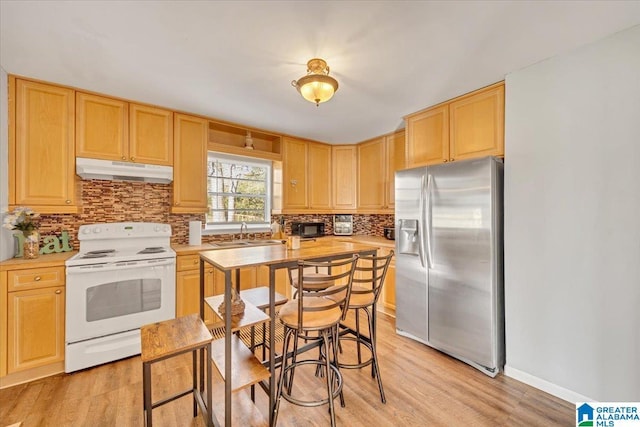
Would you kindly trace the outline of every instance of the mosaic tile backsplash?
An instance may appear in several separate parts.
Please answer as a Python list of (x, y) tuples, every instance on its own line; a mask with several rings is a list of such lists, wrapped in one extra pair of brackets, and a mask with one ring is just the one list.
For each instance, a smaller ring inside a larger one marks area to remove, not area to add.
[[(82, 180), (82, 206), (80, 214), (42, 214), (40, 232), (42, 236), (58, 234), (66, 230), (71, 236), (74, 249), (78, 249), (79, 244), (77, 236), (79, 226), (86, 224), (106, 222), (152, 222), (167, 223), (171, 225), (173, 233), (171, 241), (174, 244), (186, 244), (188, 240), (188, 222), (196, 220), (205, 221), (205, 214), (172, 214), (170, 210), (172, 197), (172, 185), (122, 181)], [(383, 228), (394, 226), (394, 215), (354, 215), (354, 234), (361, 234), (383, 236)], [(291, 221), (311, 221), (326, 222), (325, 232), (329, 235), (333, 234), (333, 215), (283, 215), (285, 220), (285, 230), (287, 234), (291, 231)], [(202, 236), (203, 242), (226, 240), (239, 237), (239, 235)], [(256, 233), (256, 238), (268, 238), (270, 233)]]

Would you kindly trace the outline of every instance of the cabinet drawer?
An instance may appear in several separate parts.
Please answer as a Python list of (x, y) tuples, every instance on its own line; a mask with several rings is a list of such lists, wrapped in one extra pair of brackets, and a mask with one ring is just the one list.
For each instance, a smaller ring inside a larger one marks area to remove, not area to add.
[(194, 255), (186, 255), (178, 256), (176, 261), (177, 265), (177, 272), (182, 271), (198, 269), (199, 267), (200, 258), (198, 254)]
[(9, 271), (8, 274), (8, 292), (42, 288), (48, 287), (65, 286), (65, 267), (51, 267), (49, 268)]

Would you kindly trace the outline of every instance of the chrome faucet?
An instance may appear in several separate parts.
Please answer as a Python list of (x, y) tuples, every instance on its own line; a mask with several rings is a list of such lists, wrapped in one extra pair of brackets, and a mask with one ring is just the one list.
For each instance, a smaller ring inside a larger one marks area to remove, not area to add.
[(243, 240), (244, 233), (243, 232), (243, 228), (248, 234), (248, 227), (246, 223), (247, 222), (242, 222), (240, 228), (240, 240)]

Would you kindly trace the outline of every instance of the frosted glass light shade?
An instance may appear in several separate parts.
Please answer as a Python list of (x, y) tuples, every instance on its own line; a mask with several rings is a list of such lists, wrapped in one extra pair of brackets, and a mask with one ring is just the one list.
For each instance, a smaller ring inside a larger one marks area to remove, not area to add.
[(308, 62), (308, 74), (296, 81), (292, 81), (292, 85), (296, 88), (305, 99), (318, 105), (331, 99), (338, 88), (338, 84), (337, 80), (329, 76), (329, 68), (324, 60), (315, 58)]

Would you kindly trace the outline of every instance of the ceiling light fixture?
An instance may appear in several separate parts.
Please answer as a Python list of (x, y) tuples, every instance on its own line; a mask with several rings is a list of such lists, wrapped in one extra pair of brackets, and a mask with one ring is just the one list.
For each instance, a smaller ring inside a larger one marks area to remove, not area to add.
[(307, 62), (307, 75), (291, 82), (292, 86), (294, 86), (305, 99), (318, 105), (331, 99), (334, 94), (338, 89), (338, 81), (328, 75), (330, 70), (327, 64), (323, 59), (317, 58), (313, 58)]

